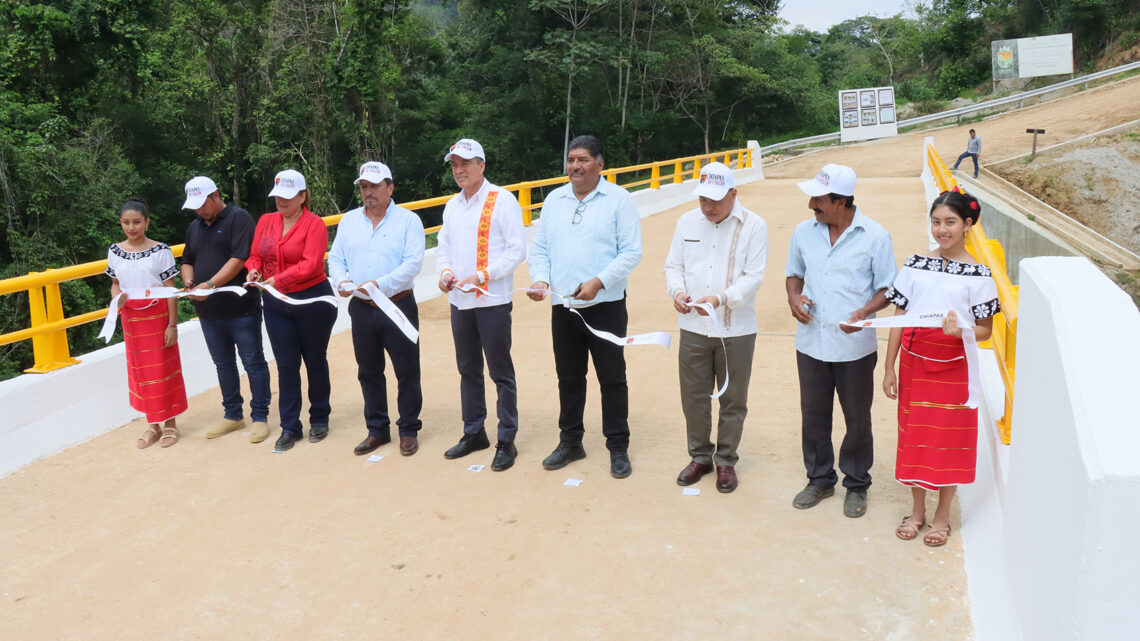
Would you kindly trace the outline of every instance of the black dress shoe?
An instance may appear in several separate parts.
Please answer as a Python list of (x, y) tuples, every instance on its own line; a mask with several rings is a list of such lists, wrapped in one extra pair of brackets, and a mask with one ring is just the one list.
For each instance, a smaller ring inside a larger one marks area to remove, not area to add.
[(583, 447), (580, 445), (559, 444), (559, 446), (547, 457), (542, 462), (543, 467), (548, 470), (555, 470), (563, 468), (571, 462), (585, 458), (586, 454)]
[(491, 467), (492, 471), (503, 471), (512, 467), (517, 456), (517, 449), (513, 442), (507, 442), (499, 441), (496, 446), (496, 452)]
[(309, 442), (314, 443), (320, 442), (322, 440), (328, 435), (329, 428), (327, 424), (313, 424), (310, 428), (310, 432), (308, 438)]
[(419, 446), (417, 437), (413, 435), (414, 436), (400, 436), (399, 443), (399, 449), (402, 456), (411, 456), (417, 452)]
[(447, 450), (444, 455), (446, 459), (454, 459), (459, 458), (480, 450), (488, 449), (490, 444), (485, 430), (481, 430), (474, 434), (464, 434), (456, 445)]
[(283, 452), (292, 448), (295, 443), (301, 439), (301, 434), (283, 430), (282, 433), (275, 443), (275, 451)]
[(630, 476), (632, 469), (627, 452), (611, 452), (611, 475), (615, 478), (621, 479)]
[(391, 436), (387, 435), (380, 437), (369, 435), (354, 448), (354, 454), (359, 455), (364, 455), (372, 452), (383, 445), (391, 442)]

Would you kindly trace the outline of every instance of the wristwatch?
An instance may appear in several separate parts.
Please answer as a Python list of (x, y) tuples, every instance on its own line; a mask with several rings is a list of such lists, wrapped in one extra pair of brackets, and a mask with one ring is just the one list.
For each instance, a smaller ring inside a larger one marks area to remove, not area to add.
[(206, 285), (207, 285), (209, 289), (213, 289), (216, 287), (213, 283), (211, 278), (206, 281)]

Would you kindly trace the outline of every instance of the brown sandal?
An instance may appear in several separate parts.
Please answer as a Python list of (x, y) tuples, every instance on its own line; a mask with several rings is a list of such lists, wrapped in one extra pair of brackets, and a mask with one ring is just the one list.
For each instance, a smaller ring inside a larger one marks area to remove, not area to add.
[(138, 449), (144, 449), (149, 447), (160, 439), (160, 427), (156, 424), (149, 424), (147, 428), (142, 435), (138, 437), (136, 445)]
[(906, 541), (913, 540), (917, 537), (919, 532), (925, 525), (925, 520), (916, 523), (911, 517), (906, 517), (896, 529), (895, 534), (898, 539)]
[(945, 527), (932, 528), (924, 538), (924, 544), (930, 547), (939, 547), (945, 545), (950, 535), (951, 528), (948, 523)]
[(166, 448), (171, 446), (178, 442), (180, 435), (177, 427), (172, 425), (167, 425), (162, 428), (162, 434), (159, 440), (160, 447)]

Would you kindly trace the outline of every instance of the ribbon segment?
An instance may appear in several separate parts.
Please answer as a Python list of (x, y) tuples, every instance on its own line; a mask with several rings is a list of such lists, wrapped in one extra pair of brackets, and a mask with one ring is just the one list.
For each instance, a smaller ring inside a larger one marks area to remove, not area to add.
[(339, 305), (336, 297), (332, 295), (327, 295), (306, 299), (299, 299), (290, 297), (282, 293), (271, 285), (255, 281), (245, 282), (245, 286), (253, 286), (265, 291), (275, 298), (285, 303), (292, 305), (299, 305), (323, 302), (331, 305), (335, 308)]
[[(978, 347), (973, 325), (968, 325), (959, 314), (958, 325), (962, 331), (962, 338), (968, 372), (968, 399), (962, 404), (971, 409), (978, 407), (981, 395), (980, 386), (980, 364)], [(946, 314), (935, 312), (925, 312), (862, 320), (855, 323), (841, 322), (840, 325), (861, 328), (903, 328), (908, 327), (941, 328)]]
[(245, 295), (247, 289), (237, 286), (227, 286), (212, 289), (188, 291), (170, 287), (140, 288), (125, 288), (111, 300), (108, 311), (100, 332), (97, 337), (109, 342), (113, 335), (118, 322), (120, 300), (124, 295), (129, 299), (162, 299), (179, 298), (189, 296), (207, 296), (223, 292), (236, 294), (240, 296)]
[[(404, 314), (388, 297), (383, 294), (375, 284), (369, 282), (361, 286), (349, 282), (341, 284), (341, 291), (352, 291), (354, 297), (370, 300), (387, 316), (408, 339), (414, 343), (418, 342), (419, 331), (408, 319)], [(366, 292), (367, 296), (360, 294), (360, 290)]]
[(719, 398), (727, 389), (730, 380), (727, 355), (727, 349), (714, 307), (709, 303), (700, 303), (691, 307), (697, 307), (705, 311), (707, 315), (706, 320), (713, 335), (720, 340), (725, 357), (725, 375), (722, 387), (709, 397), (713, 399)]

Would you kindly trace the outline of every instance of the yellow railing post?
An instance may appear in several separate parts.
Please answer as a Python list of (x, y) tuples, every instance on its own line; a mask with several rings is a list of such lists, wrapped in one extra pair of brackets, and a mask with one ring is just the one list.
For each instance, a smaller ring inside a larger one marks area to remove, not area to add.
[(745, 167), (750, 168), (753, 166), (753, 149), (748, 147), (746, 154)]
[(531, 188), (527, 187), (519, 188), (518, 200), (522, 209), (524, 225), (529, 227), (532, 223), (531, 196)]
[(678, 184), (683, 182), (683, 164), (680, 160), (674, 164), (673, 183)]
[(651, 176), (650, 189), (660, 189), (660, 165), (654, 164), (651, 170)]
[(699, 180), (700, 176), (701, 160), (702, 159), (698, 158), (694, 160), (693, 174), (692, 178), (695, 180)]
[(617, 183), (617, 173), (615, 172), (608, 175), (607, 178), (608, 181), (615, 184)]
[(730, 166), (731, 162), (730, 154), (726, 153), (723, 158), (722, 162), (727, 166)]
[[(31, 373), (45, 373), (80, 362), (70, 357), (65, 328), (33, 337), (34, 366), (24, 371)], [(33, 328), (64, 319), (59, 282), (28, 289), (31, 324)]]

